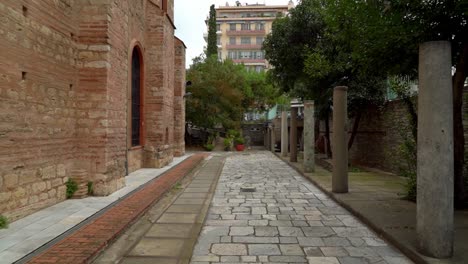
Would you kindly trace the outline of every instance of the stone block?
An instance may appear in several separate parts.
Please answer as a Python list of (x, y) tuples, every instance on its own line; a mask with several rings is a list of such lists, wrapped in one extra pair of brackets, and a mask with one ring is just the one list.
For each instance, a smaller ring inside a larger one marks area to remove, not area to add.
[(24, 170), (21, 172), (21, 176), (19, 178), (19, 185), (23, 185), (37, 181), (38, 178), (35, 170)]
[(213, 244), (211, 249), (211, 253), (218, 255), (222, 255), (226, 256), (231, 255), (247, 255), (247, 249), (246, 245), (242, 244)]
[(232, 227), (231, 226), (229, 235), (232, 236), (244, 236), (253, 235), (254, 233), (254, 228), (252, 227)]
[(4, 175), (3, 178), (5, 188), (10, 189), (17, 187), (19, 183), (19, 178), (18, 174), (11, 173), (11, 174)]
[(249, 255), (264, 256), (281, 255), (281, 252), (278, 246), (279, 245), (271, 244), (250, 244), (248, 245), (249, 251)]

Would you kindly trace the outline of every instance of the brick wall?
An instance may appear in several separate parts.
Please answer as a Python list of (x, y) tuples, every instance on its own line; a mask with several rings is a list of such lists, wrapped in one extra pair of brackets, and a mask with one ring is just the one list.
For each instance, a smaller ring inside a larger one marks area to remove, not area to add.
[(185, 134), (185, 101), (184, 97), (185, 93), (186, 76), (185, 63), (185, 52), (186, 48), (184, 43), (180, 39), (176, 38), (175, 41), (175, 66), (174, 89), (174, 156), (181, 156), (185, 154), (185, 142), (184, 138)]
[(75, 122), (77, 113), (75, 102), (76, 97), (77, 75), (75, 60), (77, 51), (73, 41), (77, 31), (77, 15), (71, 11), (76, 7), (67, 1), (29, 1), (5, 0), (0, 2), (0, 173), (0, 212), (13, 220), (38, 209), (65, 199), (65, 191), (64, 182), (66, 182), (70, 166), (74, 159), (76, 138)]
[[(2, 51), (0, 58), (0, 212), (13, 220), (65, 199), (65, 182), (76, 173), (88, 175), (86, 180), (94, 182), (96, 195), (107, 195), (124, 186), (125, 173), (144, 167), (160, 167), (172, 160), (173, 150), (177, 145), (179, 153), (183, 152), (183, 146), (175, 142), (175, 120), (183, 120), (181, 107), (174, 109), (177, 101), (174, 95), (177, 81), (175, 77), (175, 63), (179, 60), (185, 61), (185, 54), (175, 55), (173, 16), (173, 0), (169, 2), (169, 16), (161, 10), (161, 1), (147, 0), (121, 0), (81, 1), (58, 0), (32, 1), (5, 0), (0, 2), (0, 47)], [(144, 84), (143, 95), (145, 104), (143, 137), (147, 139), (143, 147), (130, 149), (130, 111), (131, 93), (130, 74), (132, 49), (137, 44), (143, 51)], [(179, 74), (178, 79), (186, 78)]]

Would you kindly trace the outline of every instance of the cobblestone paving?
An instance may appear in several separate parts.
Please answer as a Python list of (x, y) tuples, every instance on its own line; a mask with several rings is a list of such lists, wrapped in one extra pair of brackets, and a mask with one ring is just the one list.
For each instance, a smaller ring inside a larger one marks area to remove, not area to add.
[[(196, 264), (219, 263), (284, 263), (339, 264), (376, 263), (380, 264), (413, 263), (377, 236), (348, 212), (331, 200), (323, 193), (287, 165), (269, 152), (258, 152), (249, 154), (231, 156), (226, 162), (207, 218), (193, 253), (191, 263)], [(240, 187), (256, 187), (256, 192), (242, 192)]]

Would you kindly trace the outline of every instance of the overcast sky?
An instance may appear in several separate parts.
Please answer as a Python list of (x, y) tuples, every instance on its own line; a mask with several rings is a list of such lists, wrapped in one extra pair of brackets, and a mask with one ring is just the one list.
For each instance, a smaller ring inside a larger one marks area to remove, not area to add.
[[(187, 69), (191, 63), (193, 58), (199, 55), (203, 52), (203, 49), (206, 44), (203, 37), (203, 33), (206, 32), (206, 26), (204, 21), (208, 15), (210, 6), (214, 3), (217, 8), (220, 5), (225, 5), (227, 1), (231, 7), (235, 4), (235, 0), (175, 0), (175, 22), (177, 29), (175, 35), (184, 41), (187, 47), (186, 62)], [(277, 5), (286, 5), (290, 0), (241, 0), (242, 6), (246, 3), (253, 4), (260, 3), (258, 4)], [(296, 5), (298, 0), (293, 0)]]

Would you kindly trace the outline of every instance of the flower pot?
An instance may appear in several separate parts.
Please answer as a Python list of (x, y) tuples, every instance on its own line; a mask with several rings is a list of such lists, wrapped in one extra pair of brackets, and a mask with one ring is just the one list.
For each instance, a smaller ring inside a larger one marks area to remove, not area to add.
[(236, 150), (239, 151), (244, 151), (245, 147), (243, 144), (239, 144), (235, 146)]

